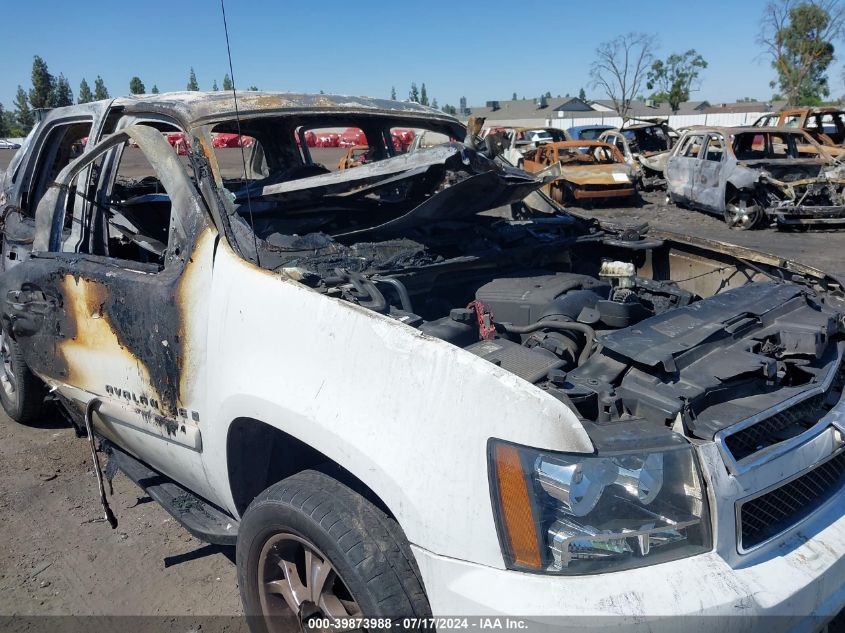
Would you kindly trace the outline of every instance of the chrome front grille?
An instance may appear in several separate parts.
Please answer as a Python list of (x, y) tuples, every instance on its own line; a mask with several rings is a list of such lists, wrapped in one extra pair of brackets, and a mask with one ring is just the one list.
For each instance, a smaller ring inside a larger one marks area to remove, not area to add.
[(756, 495), (737, 502), (738, 544), (740, 552), (747, 551), (773, 538), (801, 521), (845, 486), (845, 451), (840, 451), (827, 460), (773, 488)]

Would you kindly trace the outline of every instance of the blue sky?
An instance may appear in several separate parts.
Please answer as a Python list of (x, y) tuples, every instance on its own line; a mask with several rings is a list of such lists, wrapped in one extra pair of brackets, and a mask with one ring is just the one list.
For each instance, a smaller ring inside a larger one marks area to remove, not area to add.
[[(490, 99), (509, 99), (514, 91), (531, 99), (549, 90), (553, 95), (576, 94), (583, 85), (590, 97), (604, 97), (589, 87), (588, 69), (597, 43), (630, 30), (656, 34), (661, 56), (695, 47), (709, 62), (700, 90), (691, 97), (720, 103), (747, 96), (766, 100), (773, 94), (768, 85), (772, 74), (755, 41), (764, 0), (689, 2), (682, 0), (629, 2), (616, 0), (558, 2), (526, 0), (386, 2), (331, 0), (292, 3), (266, 0), (227, 0), (227, 9), (236, 81), (242, 89), (254, 84), (263, 89), (387, 96), (394, 84), (399, 98), (406, 98), (411, 80), (426, 84), (429, 96), (456, 105), (463, 94), (471, 105)], [(76, 95), (83, 76), (93, 88), (94, 77), (100, 73), (112, 95), (126, 94), (131, 75), (140, 75), (148, 90), (156, 83), (161, 91), (185, 89), (190, 66), (194, 66), (201, 88), (209, 90), (214, 79), (220, 84), (228, 69), (220, 7), (218, 0), (147, 0), (137, 3), (91, 0), (82, 4), (45, 0), (38, 2), (8, 2), (3, 11), (5, 26), (0, 43), (0, 100), (9, 110), (18, 84), (29, 86), (33, 54), (42, 55), (53, 74), (65, 73)], [(837, 62), (830, 74), (833, 95), (843, 93)]]

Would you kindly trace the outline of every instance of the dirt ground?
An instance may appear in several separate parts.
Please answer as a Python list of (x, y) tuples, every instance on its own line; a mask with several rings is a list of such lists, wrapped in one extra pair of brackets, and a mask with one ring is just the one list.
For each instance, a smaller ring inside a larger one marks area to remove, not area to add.
[[(123, 475), (116, 475), (111, 503), (120, 524), (115, 531), (102, 521), (88, 445), (54, 415), (46, 416), (38, 427), (17, 426), (0, 412), (0, 520), (4, 546), (0, 551), (0, 629), (6, 616), (74, 615), (167, 616), (173, 630), (196, 630), (205, 616), (229, 616), (241, 614), (232, 549), (210, 547), (191, 536)], [(639, 208), (578, 210), (581, 214), (631, 223), (648, 222), (655, 227), (743, 244), (813, 265), (845, 278), (845, 231), (780, 232), (770, 229), (747, 232), (729, 231), (721, 219), (665, 204), (663, 193), (648, 194)], [(0, 150), (0, 169), (5, 169), (12, 153)], [(336, 150), (323, 159), (327, 166), (337, 162)], [(241, 625), (235, 621), (222, 627), (227, 630), (239, 629)], [(35, 630), (30, 619), (20, 630)]]
[(232, 615), (241, 613), (234, 564), (234, 550), (211, 547), (192, 537), (124, 475), (118, 474), (113, 480), (114, 496), (109, 500), (120, 523), (115, 531), (103, 522), (88, 444), (54, 414), (45, 416), (43, 423), (36, 427), (19, 426), (0, 413), (0, 513), (4, 546), (0, 551), (0, 615)]

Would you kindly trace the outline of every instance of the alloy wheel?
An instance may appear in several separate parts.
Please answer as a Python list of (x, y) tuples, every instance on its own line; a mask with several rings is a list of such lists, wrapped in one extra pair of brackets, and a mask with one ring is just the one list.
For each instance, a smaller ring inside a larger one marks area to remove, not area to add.
[(747, 230), (752, 228), (760, 222), (762, 215), (762, 210), (758, 204), (744, 197), (733, 199), (727, 203), (725, 213), (725, 220), (729, 228), (739, 230)]
[(12, 403), (16, 403), (17, 399), (17, 382), (12, 362), (12, 358), (10, 344), (10, 339), (5, 331), (0, 331), (0, 385), (7, 400)]
[(269, 538), (262, 549), (258, 564), (259, 597), (268, 630), (272, 632), (289, 631), (291, 613), (298, 622), (301, 631), (333, 631), (333, 628), (315, 628), (310, 625), (311, 619), (360, 617), (362, 611), (345, 584), (326, 556), (311, 542), (297, 535), (288, 533), (278, 533)]

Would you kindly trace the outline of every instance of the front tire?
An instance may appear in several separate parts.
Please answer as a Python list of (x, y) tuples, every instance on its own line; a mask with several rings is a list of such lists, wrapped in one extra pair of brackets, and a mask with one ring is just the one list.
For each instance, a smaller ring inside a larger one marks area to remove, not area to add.
[(0, 329), (0, 403), (8, 416), (13, 420), (21, 424), (31, 424), (39, 418), (43, 410), (45, 391), (44, 385), (39, 378), (32, 373), (25, 361), (17, 343), (5, 329)]
[(391, 620), (395, 629), (403, 617), (429, 617), (431, 613), (414, 558), (398, 524), (366, 499), (335, 479), (315, 471), (304, 471), (273, 485), (258, 496), (244, 513), (239, 529), (236, 557), (241, 597), (251, 630), (256, 633), (296, 630), (297, 625), (308, 631), (308, 619), (356, 617)]

